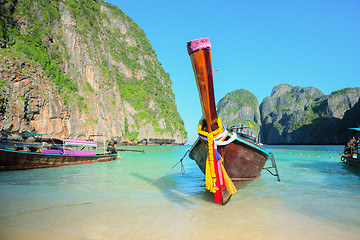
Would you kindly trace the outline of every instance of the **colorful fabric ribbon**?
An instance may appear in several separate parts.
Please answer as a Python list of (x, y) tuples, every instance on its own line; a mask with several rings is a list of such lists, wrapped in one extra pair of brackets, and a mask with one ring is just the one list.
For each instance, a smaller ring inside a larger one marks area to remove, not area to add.
[[(219, 153), (217, 149), (217, 145), (226, 145), (230, 143), (236, 139), (236, 134), (233, 134), (228, 140), (224, 141), (228, 135), (228, 131), (222, 126), (221, 120), (222, 119), (218, 118), (218, 129), (210, 133), (202, 130), (205, 123), (204, 119), (200, 121), (198, 128), (198, 133), (202, 139), (208, 142), (208, 153), (206, 162), (205, 179), (206, 185), (206, 189), (213, 193), (218, 195), (223, 189), (227, 188), (230, 194), (234, 194), (237, 190), (232, 181), (228, 175), (223, 165), (223, 159)], [(215, 197), (215, 202), (219, 201)]]

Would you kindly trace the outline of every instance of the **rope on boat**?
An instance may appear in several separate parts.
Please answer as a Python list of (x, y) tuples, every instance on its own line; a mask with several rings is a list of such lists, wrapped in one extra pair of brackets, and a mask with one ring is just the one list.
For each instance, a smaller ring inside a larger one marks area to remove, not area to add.
[(29, 213), (41, 211), (56, 208), (85, 205), (89, 204), (100, 203), (111, 201), (113, 200), (122, 198), (133, 194), (141, 190), (154, 183), (163, 177), (176, 167), (180, 162), (181, 164), (181, 172), (183, 176), (185, 173), (185, 168), (183, 162), (183, 160), (190, 150), (189, 148), (185, 153), (183, 157), (169, 169), (157, 178), (150, 182), (146, 184), (131, 192), (109, 199), (98, 201), (87, 202), (70, 204), (63, 205), (57, 206), (51, 206), (46, 208), (33, 210), (31, 211), (15, 214), (8, 216), (4, 217), (0, 217), (0, 219), (3, 218), (21, 215)]
[[(278, 152), (282, 153), (289, 154), (297, 155), (307, 157), (316, 157), (321, 158), (322, 156), (318, 154), (305, 154), (293, 152), (286, 150), (282, 150), (274, 149), (273, 152)], [(327, 157), (325, 158), (329, 158), (333, 159), (334, 157), (332, 156)], [(342, 154), (341, 152), (340, 155)]]

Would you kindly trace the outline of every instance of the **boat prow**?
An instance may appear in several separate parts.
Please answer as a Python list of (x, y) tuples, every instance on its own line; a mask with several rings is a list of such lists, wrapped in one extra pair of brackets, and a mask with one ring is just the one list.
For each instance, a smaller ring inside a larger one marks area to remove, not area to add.
[[(226, 204), (234, 193), (249, 182), (261, 176), (261, 172), (266, 162), (272, 156), (267, 151), (253, 141), (248, 140), (244, 137), (237, 136), (236, 133), (229, 133), (226, 128), (222, 126), (221, 119), (217, 116), (214, 93), (213, 78), (213, 72), (211, 60), (211, 47), (209, 38), (201, 38), (187, 43), (188, 51), (192, 64), (199, 94), (202, 111), (202, 119), (198, 128), (199, 138), (192, 147), (190, 153), (190, 157), (194, 160), (205, 175), (206, 189), (213, 193), (215, 203), (221, 203)], [(272, 174), (278, 176), (276, 167), (276, 174)], [(274, 168), (274, 161), (272, 161)]]

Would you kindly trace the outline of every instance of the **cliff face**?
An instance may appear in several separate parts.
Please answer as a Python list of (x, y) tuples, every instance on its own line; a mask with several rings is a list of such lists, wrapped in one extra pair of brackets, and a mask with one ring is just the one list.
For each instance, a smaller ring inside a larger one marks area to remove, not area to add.
[(41, 68), (35, 65), (31, 65), (22, 59), (18, 58), (11, 58), (7, 56), (0, 55), (0, 94), (3, 101), (0, 116), (0, 125), (1, 131), (10, 134), (30, 133), (36, 131), (45, 132), (51, 135), (60, 136), (72, 135), (71, 130), (71, 126), (75, 124), (71, 117), (70, 113), (65, 107), (63, 102), (59, 96), (56, 89), (43, 72)]
[(274, 87), (271, 96), (264, 99), (260, 106), (262, 125), (261, 134), (263, 143), (270, 144), (342, 144), (348, 140), (349, 134), (347, 128), (359, 126), (360, 124), (359, 114), (360, 88), (350, 88), (344, 89), (334, 92), (329, 95), (325, 95), (318, 89), (311, 87), (293, 87), (289, 85), (282, 84)]
[(253, 126), (250, 128), (245, 128), (241, 131), (244, 133), (257, 138), (260, 131), (261, 124), (259, 108), (257, 97), (247, 90), (241, 89), (226, 94), (217, 104), (217, 111), (219, 116), (224, 124), (226, 124), (230, 127), (235, 126), (242, 127), (240, 126), (246, 127)]
[(350, 138), (352, 133), (348, 128), (360, 126), (360, 88), (347, 88), (336, 91), (328, 95), (324, 95), (321, 91), (313, 87), (295, 87), (285, 84), (281, 84), (273, 88), (271, 96), (265, 98), (259, 108), (256, 97), (247, 90), (239, 90), (228, 93), (221, 99), (217, 105), (218, 113), (223, 122), (230, 126), (253, 125), (252, 129), (244, 129), (243, 132), (256, 138), (260, 131), (260, 142), (267, 144), (345, 144)]
[(1, 96), (1, 122), (0, 131), (10, 133), (34, 132), (48, 134), (53, 137), (72, 138), (79, 138), (96, 133), (103, 133), (109, 138), (114, 138), (136, 142), (148, 142), (149, 139), (180, 144), (186, 143), (187, 139), (183, 121), (177, 111), (169, 75), (165, 73), (143, 31), (117, 7), (102, 1), (68, 0), (47, 2), (39, 0), (35, 1), (18, 0), (2, 6), (2, 31), (0, 56)]

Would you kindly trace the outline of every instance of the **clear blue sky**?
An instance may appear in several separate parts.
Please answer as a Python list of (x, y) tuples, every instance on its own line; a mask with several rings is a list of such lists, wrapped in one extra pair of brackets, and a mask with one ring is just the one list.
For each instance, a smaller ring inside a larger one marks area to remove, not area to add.
[(178, 1), (152, 0), (107, 0), (118, 7), (143, 29), (165, 70), (170, 76), (178, 110), (185, 123), (190, 144), (197, 138), (197, 127), (201, 114), (198, 94), (190, 60), (186, 48), (186, 41), (209, 36), (212, 46), (212, 59), (214, 71), (215, 98), (217, 102), (228, 92), (239, 89), (247, 89), (256, 96), (260, 104), (265, 97), (270, 96), (273, 87), (282, 83), (303, 87), (310, 86), (318, 88), (325, 94), (347, 87), (360, 87), (360, 0), (291, 0), (215, 1), (211, 0), (207, 1), (186, 0)]

